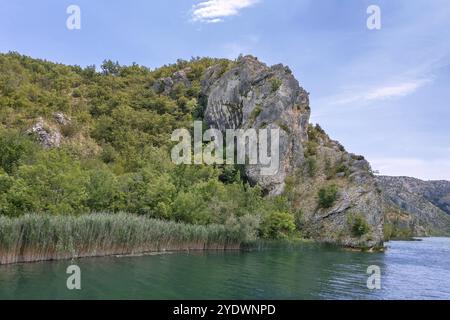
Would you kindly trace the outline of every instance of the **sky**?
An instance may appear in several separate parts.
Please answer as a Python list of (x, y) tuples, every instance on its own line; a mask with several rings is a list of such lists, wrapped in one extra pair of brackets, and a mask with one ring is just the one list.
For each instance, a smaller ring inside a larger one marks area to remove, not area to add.
[[(281, 63), (289, 66), (300, 83), (310, 94), (312, 114), (311, 122), (320, 124), (332, 138), (338, 140), (351, 152), (364, 155), (379, 174), (411, 176), (427, 180), (450, 179), (450, 0), (196, 0), (126, 0), (46, 0), (36, 1), (14, 0), (0, 0), (0, 52), (16, 51), (23, 54), (56, 62), (85, 66), (94, 64), (98, 66), (106, 59), (116, 60), (123, 64), (137, 63), (153, 68), (183, 59), (200, 56), (235, 58), (240, 54), (252, 54), (269, 65)], [(371, 5), (379, 6), (381, 15), (381, 29), (369, 30), (366, 22), (370, 15), (366, 9)], [(71, 4), (80, 7), (80, 29), (68, 29), (66, 23), (69, 16), (67, 9)]]

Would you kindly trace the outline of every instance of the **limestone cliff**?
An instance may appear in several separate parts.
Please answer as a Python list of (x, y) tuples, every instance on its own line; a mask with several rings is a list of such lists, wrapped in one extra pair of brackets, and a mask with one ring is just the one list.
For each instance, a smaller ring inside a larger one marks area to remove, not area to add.
[[(220, 64), (209, 68), (203, 76), (202, 87), (206, 102), (205, 119), (209, 126), (217, 129), (276, 128), (280, 129), (280, 166), (277, 174), (270, 176), (262, 176), (256, 165), (246, 165), (245, 171), (250, 182), (261, 186), (268, 195), (277, 195), (290, 192), (294, 205), (301, 213), (300, 227), (304, 233), (317, 240), (338, 243), (349, 246), (375, 246), (381, 244), (383, 239), (383, 218), (382, 199), (369, 164), (363, 157), (350, 154), (337, 142), (330, 139), (320, 127), (314, 127), (309, 124), (310, 110), (308, 94), (299, 84), (292, 74), (289, 68), (282, 65), (268, 66), (251, 56), (246, 56), (238, 59), (236, 63), (231, 69), (224, 71)], [(328, 187), (336, 189), (337, 193), (331, 204), (322, 207), (318, 198), (320, 190)], [(359, 223), (364, 232), (355, 232)]]

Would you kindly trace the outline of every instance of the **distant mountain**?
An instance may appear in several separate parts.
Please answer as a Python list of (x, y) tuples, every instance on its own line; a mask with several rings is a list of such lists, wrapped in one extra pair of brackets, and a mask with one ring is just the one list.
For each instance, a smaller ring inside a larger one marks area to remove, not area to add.
[(410, 234), (419, 236), (424, 235), (446, 235), (450, 234), (450, 181), (423, 181), (415, 178), (407, 177), (400, 177), (378, 176), (377, 180), (386, 202), (386, 224), (391, 224), (394, 228)]

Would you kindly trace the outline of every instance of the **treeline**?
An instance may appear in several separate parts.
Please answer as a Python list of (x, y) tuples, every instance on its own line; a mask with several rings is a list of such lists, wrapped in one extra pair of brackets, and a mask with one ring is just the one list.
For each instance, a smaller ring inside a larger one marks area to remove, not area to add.
[[(111, 61), (105, 61), (99, 70), (94, 66), (85, 67), (61, 65), (31, 58), (14, 53), (0, 54), (0, 216), (19, 217), (29, 213), (46, 216), (67, 216), (87, 214), (93, 212), (125, 212), (147, 217), (199, 225), (219, 224), (244, 230), (249, 237), (284, 238), (297, 236), (301, 213), (293, 212), (289, 196), (281, 196), (269, 199), (264, 198), (260, 189), (247, 184), (242, 168), (235, 166), (175, 166), (170, 160), (170, 135), (174, 129), (192, 126), (193, 119), (201, 119), (205, 107), (201, 93), (201, 76), (207, 68), (215, 64), (222, 64), (225, 70), (233, 61), (205, 58), (195, 58), (189, 61), (180, 60), (176, 63), (153, 70), (139, 65), (123, 66)], [(39, 117), (62, 133), (62, 144), (57, 148), (43, 149), (34, 135), (28, 132)], [(188, 68), (189, 87), (179, 83), (168, 93), (157, 92), (153, 86), (158, 79), (171, 76), (174, 72)], [(65, 124), (57, 124), (53, 118), (55, 112), (63, 113), (71, 121)]]

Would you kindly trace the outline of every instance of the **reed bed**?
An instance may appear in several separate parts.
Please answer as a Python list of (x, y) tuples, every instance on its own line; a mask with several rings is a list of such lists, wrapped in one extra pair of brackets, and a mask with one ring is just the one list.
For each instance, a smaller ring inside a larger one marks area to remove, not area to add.
[(213, 250), (238, 249), (245, 235), (220, 225), (201, 226), (154, 219), (124, 213), (114, 214), (104, 214), (100, 213), (76, 216), (55, 216), (30, 214), (15, 218), (0, 216), (0, 264), (76, 258), (112, 255), (122, 255), (166, 251), (191, 250)]

